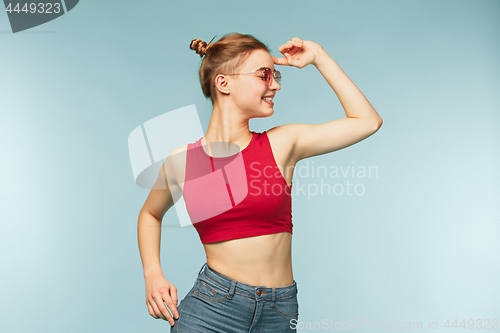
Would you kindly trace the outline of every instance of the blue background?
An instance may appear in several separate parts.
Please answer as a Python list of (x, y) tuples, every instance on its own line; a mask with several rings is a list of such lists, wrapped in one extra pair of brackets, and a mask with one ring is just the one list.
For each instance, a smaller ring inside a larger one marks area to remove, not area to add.
[[(500, 75), (500, 1), (258, 1), (246, 2), (224, 1), (81, 1), (71, 12), (45, 24), (13, 35), (5, 12), (0, 13), (0, 268), (0, 332), (166, 332), (170, 325), (149, 315), (145, 301), (145, 288), (137, 241), (137, 216), (149, 192), (134, 183), (127, 146), (127, 137), (134, 128), (157, 115), (195, 103), (205, 132), (207, 128), (212, 105), (203, 97), (197, 75), (200, 59), (188, 46), (192, 39), (210, 40), (232, 31), (251, 34), (268, 44), (276, 57), (280, 46), (295, 37), (319, 43), (362, 91), (385, 122), (375, 135), (346, 149), (300, 161), (297, 166), (377, 167), (379, 174), (364, 178), (350, 176), (334, 178), (294, 177), (294, 187), (313, 184), (363, 184), (364, 195), (293, 194), (293, 272), (299, 288), (299, 322), (347, 322), (362, 319), (374, 322), (422, 322), (424, 330), (438, 319), (441, 332), (446, 319), (500, 319), (499, 251), (500, 221), (499, 133)], [(336, 96), (316, 68), (281, 67), (283, 84), (275, 99), (274, 116), (250, 120), (250, 129), (259, 132), (288, 123), (321, 123), (346, 116)], [(180, 228), (174, 209), (166, 213), (162, 233), (161, 261), (164, 274), (179, 290), (179, 302), (191, 287), (206, 257), (194, 227)]]

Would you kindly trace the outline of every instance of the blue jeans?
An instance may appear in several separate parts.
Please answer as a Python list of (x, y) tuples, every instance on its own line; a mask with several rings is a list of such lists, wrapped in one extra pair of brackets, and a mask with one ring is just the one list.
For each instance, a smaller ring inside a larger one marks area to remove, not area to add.
[(178, 305), (179, 319), (174, 319), (175, 325), (171, 327), (171, 332), (193, 333), (197, 332), (202, 333), (212, 332), (217, 333), (259, 333), (270, 332), (274, 333), (289, 332), (296, 332), (295, 328), (298, 318), (297, 285), (295, 279), (292, 285), (282, 287), (270, 288), (250, 285), (236, 281), (213, 270), (205, 263), (201, 269), (193, 287)]

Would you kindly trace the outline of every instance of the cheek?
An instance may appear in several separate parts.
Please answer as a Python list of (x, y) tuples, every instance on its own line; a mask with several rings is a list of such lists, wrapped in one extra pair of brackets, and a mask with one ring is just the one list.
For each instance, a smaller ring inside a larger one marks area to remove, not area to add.
[(265, 94), (266, 94), (267, 89), (266, 89), (263, 84), (262, 86), (258, 86), (253, 89), (252, 88), (251, 94), (255, 99), (256, 101), (260, 101)]
[(262, 102), (262, 98), (265, 94), (265, 90), (260, 89), (256, 88), (247, 88), (246, 90), (242, 92), (239, 96), (240, 100), (244, 102), (246, 104), (254, 104), (254, 105), (259, 103)]
[(241, 103), (248, 105), (258, 105), (262, 102), (262, 97), (266, 94), (267, 88), (265, 84), (260, 84), (255, 83), (249, 84), (244, 86), (238, 87), (238, 93), (237, 100)]

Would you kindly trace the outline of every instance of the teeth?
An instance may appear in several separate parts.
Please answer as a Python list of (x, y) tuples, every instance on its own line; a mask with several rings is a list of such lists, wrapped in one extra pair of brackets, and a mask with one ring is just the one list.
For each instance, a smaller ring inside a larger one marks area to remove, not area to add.
[(272, 101), (272, 97), (264, 97), (263, 99), (268, 101)]

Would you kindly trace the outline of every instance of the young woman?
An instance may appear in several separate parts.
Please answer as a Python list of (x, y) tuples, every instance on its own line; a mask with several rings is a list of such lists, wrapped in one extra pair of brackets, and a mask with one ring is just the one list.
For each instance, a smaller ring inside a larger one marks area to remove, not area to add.
[[(177, 184), (178, 191), (183, 192), (189, 214), (204, 246), (207, 260), (201, 269), (193, 287), (177, 306), (178, 298), (176, 287), (163, 276), (159, 257), (161, 220), (178, 196), (172, 186), (162, 189), (152, 189), (139, 215), (138, 236), (146, 286), (146, 303), (151, 316), (169, 321), (173, 332), (294, 332), (298, 317), (297, 284), (293, 278), (291, 256), (292, 225), (291, 218), (291, 189), (294, 165), (302, 159), (332, 152), (354, 144), (374, 134), (382, 124), (382, 119), (361, 92), (323, 48), (315, 42), (293, 38), (278, 49), (285, 57), (275, 58), (265, 45), (250, 35), (231, 33), (212, 44), (196, 39), (190, 45), (203, 59), (199, 72), (203, 93), (214, 105), (207, 133), (195, 143), (184, 146), (171, 154), (185, 152), (182, 172), (172, 172), (175, 167), (169, 166), (168, 182)], [(270, 117), (274, 112), (272, 99), (280, 89), (281, 76), (275, 65), (295, 66), (299, 69), (311, 64), (317, 68), (337, 95), (346, 113), (346, 118), (319, 124), (291, 124), (275, 127), (262, 133), (249, 131), (250, 118)], [(240, 150), (236, 155), (232, 149), (235, 144)], [(223, 185), (214, 178), (217, 171)], [(214, 142), (227, 143), (215, 147)]]

